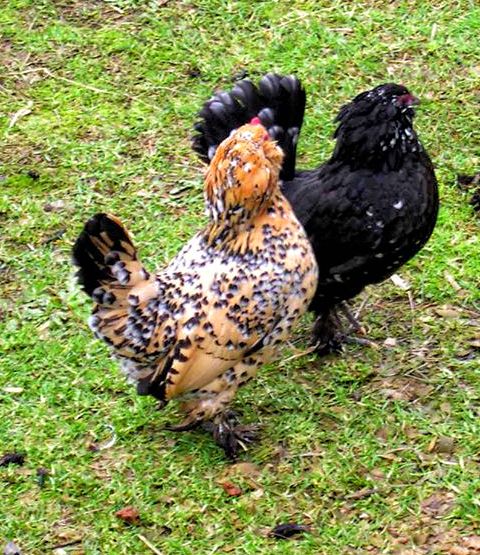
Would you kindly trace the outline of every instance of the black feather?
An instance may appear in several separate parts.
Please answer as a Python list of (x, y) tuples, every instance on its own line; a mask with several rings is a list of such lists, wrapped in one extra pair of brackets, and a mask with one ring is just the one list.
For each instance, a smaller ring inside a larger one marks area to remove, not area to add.
[(267, 129), (271, 137), (276, 140), (284, 152), (284, 159), (280, 177), (284, 180), (292, 179), (295, 173), (296, 147), (303, 120), (306, 99), (305, 92), (298, 79), (292, 76), (283, 76), (271, 73), (264, 76), (256, 87), (248, 78), (238, 82), (230, 93), (218, 93), (205, 103), (198, 115), (199, 120), (194, 127), (196, 132), (191, 140), (193, 148), (205, 162), (209, 162), (219, 144), (228, 137), (231, 131), (250, 121), (254, 117), (258, 117)]

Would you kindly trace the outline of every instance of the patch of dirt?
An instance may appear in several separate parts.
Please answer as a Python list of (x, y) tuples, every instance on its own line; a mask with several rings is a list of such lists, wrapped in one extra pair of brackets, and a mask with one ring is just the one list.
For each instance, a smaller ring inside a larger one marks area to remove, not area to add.
[(134, 15), (129, 12), (128, 8), (120, 8), (112, 5), (106, 2), (99, 2), (95, 0), (78, 0), (74, 2), (68, 1), (56, 1), (55, 6), (58, 11), (59, 18), (68, 23), (72, 23), (85, 26), (94, 29), (113, 24), (123, 24), (134, 20)]
[(392, 400), (413, 401), (417, 401), (426, 398), (433, 390), (433, 386), (428, 384), (408, 377), (398, 376), (395, 376), (378, 380), (374, 380), (373, 384), (378, 391), (385, 397)]
[(393, 549), (392, 553), (396, 555), (480, 555), (480, 536), (460, 530), (454, 529), (449, 529), (438, 526), (426, 531), (420, 532), (410, 539), (403, 537), (398, 537), (399, 543)]
[(422, 501), (420, 506), (422, 513), (432, 518), (437, 518), (446, 515), (453, 508), (455, 497), (452, 492), (444, 491), (439, 491), (429, 496), (429, 497)]
[(480, 537), (471, 530), (451, 526), (444, 520), (454, 507), (455, 497), (453, 493), (444, 490), (440, 490), (433, 493), (420, 503), (420, 516), (413, 515), (407, 519), (387, 528), (388, 537), (384, 534), (374, 538), (371, 545), (366, 548), (366, 552), (378, 555), (386, 553), (397, 555), (480, 555)]
[[(416, 304), (410, 312), (411, 321), (404, 316), (410, 302), (405, 296), (397, 301), (393, 300), (385, 305), (380, 299), (369, 302), (365, 312), (374, 312), (379, 311), (386, 313), (382, 325), (375, 324), (375, 333), (380, 335), (395, 334), (397, 346), (401, 344), (401, 349), (394, 349), (383, 346), (377, 351), (379, 356), (378, 364), (373, 368), (371, 384), (361, 384), (361, 390), (375, 392), (390, 400), (424, 404), (429, 401), (435, 387), (435, 375), (439, 366), (448, 364), (449, 359), (443, 346), (443, 336), (453, 329), (460, 340), (455, 347), (456, 360), (469, 360), (478, 355), (480, 340), (477, 330), (480, 323), (480, 315), (477, 310), (455, 305), (440, 305), (432, 303)], [(416, 339), (411, 332), (412, 327), (417, 330), (422, 329), (423, 340)], [(361, 399), (362, 391), (357, 394)], [(323, 365), (325, 360), (319, 360)]]
[(27, 168), (40, 166), (44, 164), (44, 159), (40, 153), (42, 148), (30, 144), (12, 143), (7, 143), (2, 147), (2, 151), (0, 154), (0, 160), (8, 160), (10, 166), (26, 167)]
[(0, 41), (0, 64), (3, 69), (3, 77), (0, 81), (5, 83), (5, 88), (12, 88), (12, 94), (18, 97), (18, 93), (29, 86), (38, 81), (46, 78), (46, 76), (40, 68), (46, 66), (55, 55), (46, 53), (32, 53), (18, 47), (6, 38)]
[(111, 481), (113, 474), (121, 473), (127, 480), (131, 480), (133, 477), (132, 471), (129, 467), (128, 462), (132, 457), (129, 453), (120, 453), (115, 449), (111, 449), (98, 452), (94, 455), (94, 459), (90, 465), (94, 475), (99, 479), (103, 481)]
[(55, 521), (43, 539), (44, 540), (46, 549), (59, 550), (67, 547), (69, 554), (75, 553), (76, 554), (83, 553), (81, 545), (83, 537), (88, 537), (90, 532), (78, 523), (72, 510), (68, 508), (63, 508), (59, 519)]

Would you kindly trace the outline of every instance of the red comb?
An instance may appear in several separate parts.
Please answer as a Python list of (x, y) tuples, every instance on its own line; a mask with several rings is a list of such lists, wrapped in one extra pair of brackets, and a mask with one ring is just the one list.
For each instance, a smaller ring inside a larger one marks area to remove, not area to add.
[(255, 117), (251, 119), (250, 124), (253, 125), (262, 125), (262, 124), (261, 120), (257, 117)]

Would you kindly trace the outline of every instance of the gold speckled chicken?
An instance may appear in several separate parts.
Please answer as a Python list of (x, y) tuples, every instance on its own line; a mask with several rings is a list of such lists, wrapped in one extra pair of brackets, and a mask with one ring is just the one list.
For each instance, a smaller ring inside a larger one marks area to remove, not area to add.
[(254, 376), (261, 365), (275, 358), (279, 344), (286, 339), (295, 322), (307, 309), (315, 290), (317, 278), (316, 262), (306, 235), (279, 188), (279, 174), (283, 153), (263, 127), (255, 121), (238, 129), (220, 145), (207, 171), (205, 182), (205, 196), (209, 221), (205, 228), (192, 238), (166, 268), (151, 275), (139, 260), (129, 235), (119, 220), (106, 214), (97, 214), (87, 222), (73, 248), (73, 263), (79, 267), (77, 276), (85, 291), (96, 303), (89, 323), (96, 335), (110, 345), (129, 379), (136, 384), (138, 393), (152, 395), (164, 403), (178, 396), (185, 400), (186, 419), (172, 430), (188, 430), (202, 423), (232, 459), (239, 448), (252, 439), (252, 430), (239, 424), (228, 408), (238, 388)]

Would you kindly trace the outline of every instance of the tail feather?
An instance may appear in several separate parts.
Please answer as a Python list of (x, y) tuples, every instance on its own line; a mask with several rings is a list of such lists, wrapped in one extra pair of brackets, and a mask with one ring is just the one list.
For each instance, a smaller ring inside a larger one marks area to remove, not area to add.
[(158, 293), (155, 277), (151, 277), (137, 258), (137, 252), (127, 231), (117, 218), (99, 212), (86, 223), (73, 248), (73, 262), (78, 268), (77, 277), (84, 290), (96, 303), (89, 324), (96, 336), (115, 348), (117, 354), (128, 358), (147, 351), (155, 330), (158, 313), (155, 302)]
[(280, 176), (284, 180), (292, 179), (295, 173), (296, 147), (303, 120), (306, 100), (306, 94), (299, 80), (293, 76), (285, 76), (269, 73), (262, 78), (257, 86), (247, 79), (238, 82), (230, 92), (218, 93), (205, 103), (198, 115), (199, 119), (194, 127), (196, 133), (192, 139), (192, 147), (207, 164), (213, 156), (217, 147), (233, 130), (250, 121), (253, 117), (258, 116), (272, 138), (276, 140), (284, 152), (285, 156)]
[(238, 82), (234, 89), (235, 93), (231, 92), (221, 92), (216, 94), (204, 104), (198, 115), (199, 119), (194, 126), (195, 133), (192, 139), (193, 150), (197, 152), (202, 160), (207, 163), (212, 159), (219, 144), (230, 135), (231, 131), (250, 121), (256, 114), (259, 104), (258, 89), (248, 80)]
[(73, 249), (73, 263), (79, 268), (76, 275), (79, 283), (87, 294), (99, 305), (120, 308), (124, 303), (130, 290), (141, 282), (149, 279), (149, 274), (138, 259), (136, 250), (128, 233), (119, 220), (107, 214), (99, 213), (92, 217), (87, 223), (75, 243)]
[(295, 174), (296, 154), (296, 149), (300, 132), (303, 122), (306, 103), (306, 93), (299, 80), (293, 76), (284, 76), (271, 73), (264, 76), (259, 83), (259, 90), (265, 106), (259, 113), (259, 117), (273, 139), (275, 139), (284, 152), (284, 159), (281, 176), (283, 180), (292, 180)]

